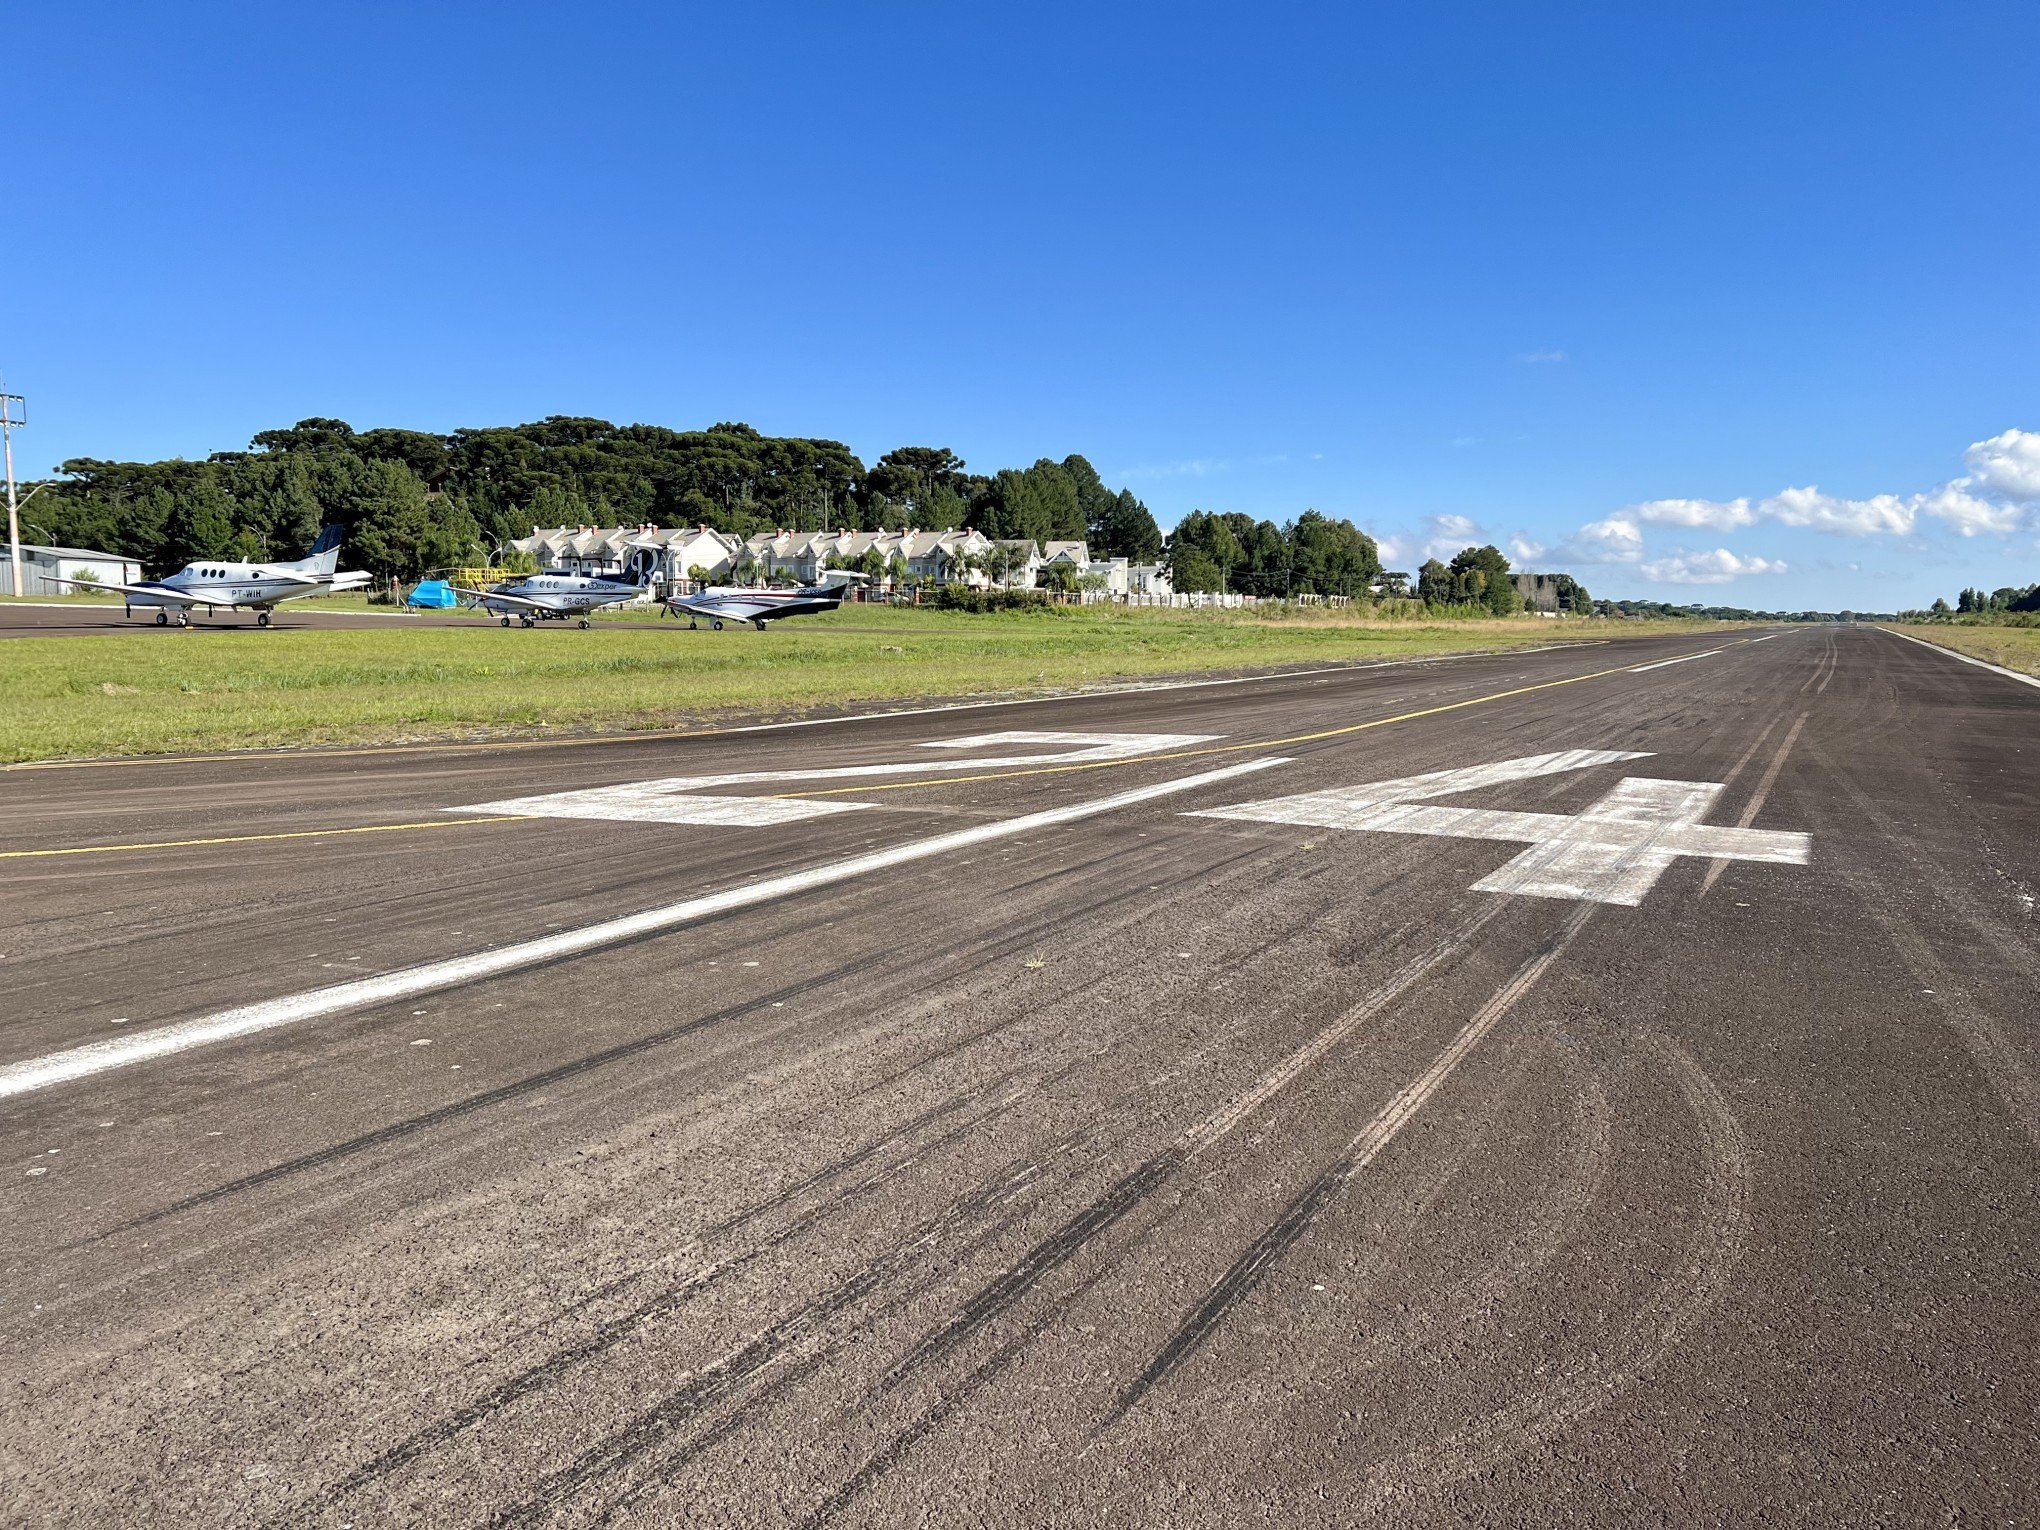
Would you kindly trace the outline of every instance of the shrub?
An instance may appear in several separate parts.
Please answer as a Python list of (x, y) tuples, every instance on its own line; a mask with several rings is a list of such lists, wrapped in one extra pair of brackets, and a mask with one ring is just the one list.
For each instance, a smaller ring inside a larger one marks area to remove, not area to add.
[(1043, 592), (1035, 590), (980, 590), (961, 585), (946, 584), (938, 588), (932, 603), (936, 608), (980, 614), (1008, 611), (1027, 611), (1046, 612), (1051, 609), (1051, 603)]

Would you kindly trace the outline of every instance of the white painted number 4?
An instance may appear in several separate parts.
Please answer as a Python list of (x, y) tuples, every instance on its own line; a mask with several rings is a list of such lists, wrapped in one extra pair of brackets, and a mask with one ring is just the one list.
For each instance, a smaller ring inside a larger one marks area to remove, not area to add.
[(1805, 864), (1811, 842), (1806, 834), (1709, 825), (1701, 822), (1725, 787), (1718, 783), (1627, 777), (1579, 815), (1424, 805), (1427, 800), (1483, 787), (1649, 757), (1639, 753), (1575, 750), (1268, 800), (1186, 815), (1338, 829), (1525, 842), (1529, 847), (1474, 886), (1476, 890), (1637, 906), (1678, 856)]

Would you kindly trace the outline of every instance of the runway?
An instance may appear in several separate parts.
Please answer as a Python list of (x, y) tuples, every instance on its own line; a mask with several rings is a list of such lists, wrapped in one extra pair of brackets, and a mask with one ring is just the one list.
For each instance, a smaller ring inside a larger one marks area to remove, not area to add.
[(0, 1127), (8, 1168), (0, 1211), (0, 1519), (37, 1525), (1269, 1525), (2029, 1523), (2039, 1474), (2035, 1176), (2040, 1166), (2040, 691), (1869, 627), (1738, 631), (653, 739), (374, 748), (0, 770)]

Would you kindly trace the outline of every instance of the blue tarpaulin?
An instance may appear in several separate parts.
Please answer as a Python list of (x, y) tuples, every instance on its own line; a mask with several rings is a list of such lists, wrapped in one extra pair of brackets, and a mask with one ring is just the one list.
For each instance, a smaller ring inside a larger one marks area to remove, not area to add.
[(444, 580), (429, 580), (417, 584), (406, 597), (406, 604), (415, 608), (445, 609), (458, 605), (458, 598)]

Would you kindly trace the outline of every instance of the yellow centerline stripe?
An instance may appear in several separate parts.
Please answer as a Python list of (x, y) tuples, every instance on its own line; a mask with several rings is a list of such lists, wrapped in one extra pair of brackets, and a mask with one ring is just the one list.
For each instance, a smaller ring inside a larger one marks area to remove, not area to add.
[(775, 799), (810, 798), (1013, 779), (1198, 758), (1230, 753), (1278, 748), (1334, 738), (1633, 670), (1637, 666), (1627, 665), (1535, 684), (1350, 725), (1303, 734), (1179, 751), (971, 776), (960, 775), (823, 790), (771, 794)]
[(66, 856), (127, 851), (145, 851), (373, 833), (506, 823), (532, 819), (541, 815), (490, 815), (481, 817), (387, 824), (139, 843), (10, 851), (0, 852), (0, 859)]

